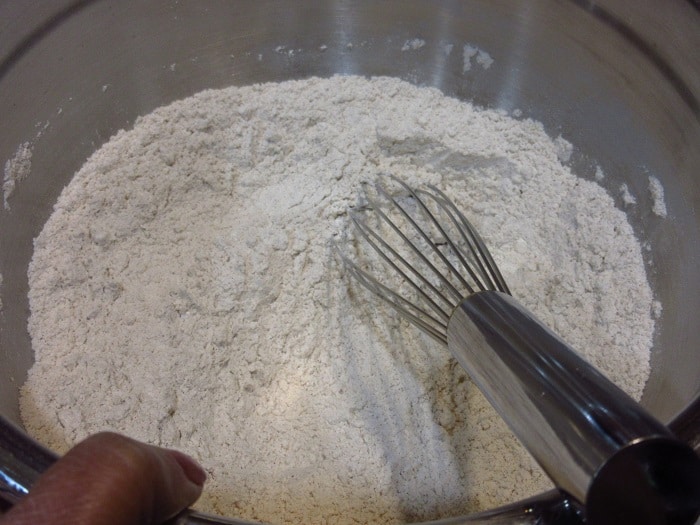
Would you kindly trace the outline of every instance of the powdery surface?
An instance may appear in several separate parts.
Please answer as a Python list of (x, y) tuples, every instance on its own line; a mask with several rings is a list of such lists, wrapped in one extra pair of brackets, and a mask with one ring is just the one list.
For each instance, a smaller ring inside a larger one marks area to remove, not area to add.
[(4, 167), (4, 173), (2, 189), (3, 189), (3, 205), (6, 210), (10, 210), (10, 205), (9, 201), (15, 190), (18, 183), (25, 179), (30, 174), (31, 168), (31, 162), (33, 153), (31, 144), (28, 141), (19, 146), (12, 158), (7, 160)]
[(663, 184), (655, 177), (649, 176), (648, 180), (649, 182), (649, 189), (652, 199), (652, 210), (654, 214), (662, 218), (666, 218), (668, 214), (665, 200)]
[(646, 380), (653, 327), (650, 293), (638, 244), (625, 216), (600, 186), (574, 177), (558, 158), (562, 144), (547, 137), (540, 124), (478, 109), (429, 89), (386, 78), (335, 77), (203, 92), (139, 119), (133, 130), (119, 133), (91, 157), (66, 188), (39, 238), (30, 268), (30, 329), (37, 360), (21, 393), (22, 416), (31, 433), (60, 452), (90, 433), (110, 428), (162, 446), (181, 448), (201, 461), (211, 476), (198, 507), (207, 511), (276, 523), (394, 523), (443, 518), (510, 502), (550, 487), (548, 481), (448, 353), (388, 312), (344, 276), (330, 245), (347, 230), (347, 208), (356, 202), (361, 183), (391, 172), (412, 184), (435, 183), (452, 197), (480, 230), (517, 297), (635, 398), (639, 398)]

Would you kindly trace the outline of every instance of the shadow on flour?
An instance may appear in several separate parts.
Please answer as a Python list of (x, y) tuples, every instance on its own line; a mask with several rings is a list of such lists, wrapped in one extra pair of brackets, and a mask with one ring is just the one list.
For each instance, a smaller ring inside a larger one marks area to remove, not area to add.
[(491, 156), (472, 154), (466, 154), (455, 150), (431, 138), (419, 135), (401, 138), (378, 134), (377, 144), (385, 157), (407, 160), (412, 165), (432, 171), (447, 179), (469, 178), (475, 174), (495, 171), (502, 174), (507, 174), (517, 172), (516, 167), (507, 158), (500, 156)]

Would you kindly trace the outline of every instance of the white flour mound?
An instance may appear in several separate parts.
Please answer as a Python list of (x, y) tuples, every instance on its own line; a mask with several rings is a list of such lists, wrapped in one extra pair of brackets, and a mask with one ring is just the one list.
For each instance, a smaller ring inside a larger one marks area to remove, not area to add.
[(389, 524), (442, 518), (510, 502), (549, 487), (549, 482), (446, 351), (401, 321), (344, 276), (330, 246), (347, 229), (347, 208), (356, 203), (361, 183), (391, 173), (414, 185), (432, 182), (448, 193), (480, 230), (516, 296), (632, 396), (639, 398), (647, 377), (653, 329), (652, 300), (639, 245), (624, 214), (600, 186), (575, 177), (558, 157), (562, 144), (549, 138), (540, 124), (476, 108), (430, 89), (387, 78), (332, 77), (203, 92), (139, 118), (132, 131), (121, 131), (90, 158), (63, 193), (36, 244), (30, 271), (31, 334), (37, 358), (20, 398), (24, 420), (33, 435), (60, 452), (91, 433), (109, 428), (161, 446), (180, 448), (196, 457), (211, 475), (198, 509), (273, 523)]

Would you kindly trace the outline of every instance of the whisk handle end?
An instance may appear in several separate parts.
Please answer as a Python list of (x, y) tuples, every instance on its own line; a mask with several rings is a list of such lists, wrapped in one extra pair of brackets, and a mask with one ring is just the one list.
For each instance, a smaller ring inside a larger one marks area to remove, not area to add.
[[(700, 508), (700, 457), (685, 443), (675, 438), (667, 428), (597, 370), (511, 296), (500, 292), (488, 291), (470, 295), (456, 308), (449, 321), (447, 331), (448, 347), (518, 438), (548, 474), (557, 486), (585, 505), (588, 524), (597, 525), (635, 523), (692, 523)], [(616, 516), (613, 522), (607, 516)]]

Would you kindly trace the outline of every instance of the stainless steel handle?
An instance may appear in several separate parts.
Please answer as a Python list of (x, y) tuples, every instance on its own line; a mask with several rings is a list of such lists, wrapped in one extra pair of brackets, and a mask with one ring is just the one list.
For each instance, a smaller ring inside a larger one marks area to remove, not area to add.
[(531, 313), (507, 294), (490, 291), (470, 295), (453, 313), (448, 326), (448, 347), (520, 440), (559, 487), (585, 505), (588, 523), (692, 523), (700, 511), (700, 457), (632, 399), (577, 354), (560, 338), (546, 327)]
[[(41, 474), (58, 459), (57, 455), (29, 437), (22, 430), (0, 415), (0, 499), (11, 506), (18, 503), (29, 491)], [(187, 509), (168, 521), (166, 525), (252, 525), (252, 522), (213, 516)]]
[[(10, 505), (17, 503), (26, 495), (39, 477), (51, 464), (57, 460), (58, 456), (27, 436), (22, 430), (0, 415), (0, 500)], [(515, 524), (526, 525), (583, 525), (582, 516), (579, 508), (556, 491), (552, 491), (519, 502), (478, 514), (451, 518), (435, 522), (430, 525), (458, 525), (462, 524), (479, 525)], [(254, 522), (205, 514), (190, 509), (186, 509), (168, 522), (167, 525), (259, 525)]]
[(57, 455), (30, 438), (22, 430), (0, 415), (0, 500), (12, 505), (16, 503), (25, 496), (41, 474), (52, 464), (57, 460)]
[(241, 520), (205, 514), (190, 509), (186, 509), (175, 517), (164, 524), (165, 525), (260, 525), (259, 523), (255, 522)]

